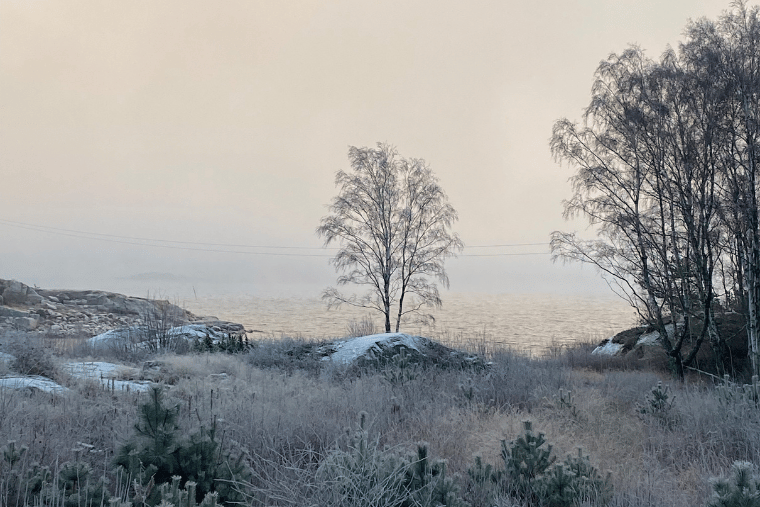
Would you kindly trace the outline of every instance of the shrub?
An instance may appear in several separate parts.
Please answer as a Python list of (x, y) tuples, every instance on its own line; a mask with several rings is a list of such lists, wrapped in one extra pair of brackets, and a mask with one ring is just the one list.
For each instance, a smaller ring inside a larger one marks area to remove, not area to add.
[(319, 348), (327, 342), (309, 342), (302, 338), (284, 337), (280, 339), (269, 339), (256, 341), (245, 357), (250, 365), (259, 368), (278, 368), (290, 374), (297, 370), (302, 370), (316, 375), (320, 373), (325, 363), (321, 361), (322, 357), (319, 353)]
[(347, 326), (347, 337), (349, 338), (373, 335), (377, 333), (377, 328), (374, 322), (370, 316), (366, 316), (359, 320), (351, 320)]
[(639, 406), (639, 412), (644, 415), (648, 415), (653, 417), (664, 426), (672, 429), (677, 422), (677, 415), (674, 414), (673, 407), (675, 398), (670, 396), (668, 384), (663, 387), (662, 381), (658, 382), (645, 397), (645, 404)]
[(224, 337), (217, 342), (214, 342), (209, 335), (202, 339), (195, 339), (192, 345), (193, 352), (223, 352), (231, 354), (247, 352), (253, 347), (246, 336), (244, 339), (243, 335), (235, 335), (231, 333), (227, 333)]
[(0, 505), (52, 505), (64, 507), (99, 507), (110, 498), (105, 489), (104, 476), (95, 481), (92, 476), (92, 466), (83, 462), (65, 462), (53, 472), (46, 466), (41, 466), (37, 463), (20, 463), (28, 452), (28, 448), (24, 446), (17, 447), (14, 441), (9, 441), (2, 449), (2, 461), (0, 461)]
[[(194, 482), (196, 501), (203, 501), (208, 493), (217, 492), (222, 503), (239, 502), (240, 496), (231, 486), (231, 481), (247, 477), (247, 471), (240, 455), (236, 460), (229, 452), (222, 449), (216, 438), (216, 419), (212, 420), (210, 428), (201, 427), (198, 431), (183, 439), (177, 421), (178, 407), (164, 407), (162, 389), (154, 386), (149, 393), (149, 400), (140, 407), (140, 420), (135, 426), (136, 435), (133, 440), (122, 446), (114, 461), (115, 465), (123, 467), (132, 478), (139, 478), (138, 486), (144, 486), (149, 482), (159, 485), (171, 483), (176, 475), (180, 477), (181, 486), (186, 487), (188, 482)], [(161, 500), (160, 488), (147, 488), (144, 501), (149, 505), (157, 505)]]
[(713, 491), (712, 497), (707, 501), (707, 507), (760, 507), (760, 478), (753, 464), (745, 461), (738, 461), (733, 463), (731, 476), (727, 478), (716, 478), (711, 480)]
[(55, 378), (57, 373), (57, 369), (50, 350), (44, 346), (41, 339), (35, 335), (18, 333), (7, 335), (6, 349), (14, 357), (10, 362), (10, 369), (18, 373), (25, 375), (38, 375), (50, 378)]
[(507, 444), (506, 440), (502, 440), (501, 456), (504, 463), (504, 471), (503, 476), (518, 497), (526, 499), (532, 499), (537, 498), (539, 489), (536, 482), (549, 468), (557, 458), (551, 456), (552, 444), (547, 444), (546, 448), (542, 448), (546, 441), (543, 433), (535, 434), (532, 430), (532, 422), (524, 421), (524, 434)]
[(475, 462), (468, 472), (474, 496), (479, 497), (482, 503), (490, 505), (499, 493), (506, 493), (530, 506), (571, 507), (586, 501), (593, 501), (595, 505), (607, 505), (612, 498), (612, 488), (610, 474), (602, 480), (596, 468), (591, 465), (588, 456), (583, 456), (580, 448), (576, 457), (568, 456), (563, 463), (556, 464), (556, 457), (552, 456), (552, 446), (547, 443), (543, 433), (534, 434), (531, 421), (524, 421), (524, 434), (508, 443), (503, 439), (501, 453), (504, 469), (497, 469), (489, 464), (484, 464), (481, 457), (475, 457)]
[(327, 456), (317, 471), (317, 481), (321, 488), (320, 495), (322, 503), (338, 507), (352, 507), (362, 505), (404, 507), (465, 507), (464, 503), (459, 496), (457, 487), (453, 480), (447, 477), (444, 461), (428, 459), (428, 444), (419, 444), (415, 455), (404, 457), (394, 450), (381, 450), (377, 439), (370, 441), (366, 428), (366, 413), (361, 413), (358, 427), (347, 450), (335, 450)]

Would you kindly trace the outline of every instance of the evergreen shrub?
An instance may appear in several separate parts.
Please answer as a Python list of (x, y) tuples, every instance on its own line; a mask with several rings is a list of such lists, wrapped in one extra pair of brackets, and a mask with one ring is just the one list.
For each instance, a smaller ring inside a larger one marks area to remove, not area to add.
[(717, 478), (711, 479), (711, 483), (713, 490), (712, 496), (708, 500), (707, 507), (760, 507), (760, 477), (757, 472), (756, 468), (752, 463), (744, 461), (737, 461), (733, 463), (731, 474), (728, 478)]
[[(196, 501), (203, 502), (208, 493), (217, 493), (220, 503), (229, 504), (243, 500), (232, 485), (234, 481), (247, 478), (249, 474), (241, 455), (235, 457), (227, 450), (223, 449), (217, 437), (217, 426), (215, 417), (208, 428), (202, 426), (195, 432), (184, 438), (177, 422), (178, 406), (170, 407), (164, 405), (162, 387), (154, 387), (149, 392), (149, 400), (140, 406), (140, 419), (135, 426), (135, 434), (132, 440), (123, 445), (114, 460), (114, 464), (124, 469), (135, 482), (135, 496), (141, 489), (146, 505), (153, 506), (162, 501), (161, 485), (173, 483), (175, 477), (180, 477), (178, 487), (193, 489), (187, 486), (190, 481), (194, 484)], [(149, 488), (147, 484), (156, 484), (156, 488)]]
[(483, 463), (482, 458), (476, 456), (474, 464), (468, 471), (471, 487), (471, 494), (482, 502), (490, 505), (499, 495), (506, 494), (529, 506), (554, 507), (572, 507), (587, 501), (595, 502), (594, 505), (607, 505), (612, 499), (611, 475), (602, 478), (595, 467), (591, 465), (588, 455), (584, 457), (580, 448), (576, 457), (568, 456), (564, 462), (556, 463), (557, 458), (552, 455), (552, 446), (548, 444), (543, 433), (534, 433), (531, 421), (524, 421), (524, 433), (509, 443), (503, 439), (501, 455), (503, 468), (499, 468)]

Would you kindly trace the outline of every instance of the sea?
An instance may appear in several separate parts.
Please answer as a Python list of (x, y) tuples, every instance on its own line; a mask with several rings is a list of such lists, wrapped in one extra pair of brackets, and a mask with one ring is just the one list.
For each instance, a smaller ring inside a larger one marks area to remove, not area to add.
[[(613, 295), (521, 294), (508, 293), (499, 294), (442, 292), (442, 308), (423, 309), (433, 317), (426, 322), (415, 319), (402, 320), (401, 332), (432, 338), (452, 346), (477, 344), (491, 348), (508, 348), (533, 355), (539, 355), (561, 346), (582, 342), (599, 342), (636, 324), (636, 313), (627, 303)], [(200, 316), (212, 316), (244, 325), (250, 337), (273, 339), (292, 337), (313, 340), (333, 339), (348, 336), (358, 323), (369, 320), (377, 333), (385, 331), (381, 313), (345, 305), (330, 309), (318, 296), (290, 295), (264, 295), (232, 290), (199, 290), (195, 288), (166, 286), (160, 290), (140, 294), (135, 288), (122, 288), (122, 292), (135, 296), (164, 298)]]

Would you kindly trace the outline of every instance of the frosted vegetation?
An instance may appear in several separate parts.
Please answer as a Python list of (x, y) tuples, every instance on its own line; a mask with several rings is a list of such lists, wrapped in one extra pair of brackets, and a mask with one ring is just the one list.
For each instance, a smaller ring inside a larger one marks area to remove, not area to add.
[[(23, 373), (52, 379), (67, 389), (55, 394), (36, 389), (0, 389), (0, 506), (62, 505), (125, 506), (218, 504), (267, 505), (409, 505), (522, 506), (561, 505), (679, 506), (738, 505), (757, 490), (760, 438), (759, 384), (741, 385), (705, 377), (673, 382), (668, 374), (632, 357), (604, 357), (589, 354), (595, 344), (552, 348), (545, 356), (529, 358), (491, 345), (499, 340), (484, 335), (460, 336), (456, 340), (491, 363), (457, 367), (415, 364), (405, 352), (394, 355), (381, 368), (324, 360), (316, 352), (325, 343), (281, 337), (259, 340), (243, 351), (164, 353), (136, 350), (130, 353), (91, 349), (85, 340), (19, 332), (2, 336), (0, 349), (15, 359), (0, 361), (0, 375)], [(100, 378), (100, 373), (118, 381), (144, 381), (160, 387), (158, 391), (121, 390)], [(347, 335), (362, 335), (374, 332), (366, 323), (353, 322)], [(97, 378), (84, 378), (71, 364), (90, 365)]]

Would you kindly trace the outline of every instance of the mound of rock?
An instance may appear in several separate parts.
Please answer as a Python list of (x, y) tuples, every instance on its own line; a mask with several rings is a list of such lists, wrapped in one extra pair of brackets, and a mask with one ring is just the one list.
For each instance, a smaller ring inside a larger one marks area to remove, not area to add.
[(197, 340), (207, 340), (214, 345), (229, 337), (237, 338), (245, 336), (245, 330), (242, 325), (216, 320), (214, 321), (203, 321), (165, 328), (153, 328), (149, 326), (129, 326), (113, 329), (97, 335), (89, 339), (88, 343), (94, 350), (109, 349), (152, 348), (159, 349), (163, 347), (175, 347), (180, 340), (191, 343)]
[(197, 316), (165, 300), (134, 297), (103, 291), (49, 290), (30, 287), (18, 281), (0, 279), (0, 331), (13, 329), (27, 331), (49, 332), (56, 335), (67, 336), (74, 335), (94, 336), (116, 328), (143, 327), (162, 329), (190, 324), (203, 323), (207, 318)]
[(32, 393), (39, 391), (54, 394), (61, 394), (69, 391), (67, 388), (60, 385), (54, 381), (46, 377), (38, 376), (11, 376), (0, 378), (0, 388), (26, 391)]
[[(636, 351), (643, 352), (646, 347), (661, 347), (661, 337), (659, 332), (650, 327), (643, 326), (629, 329), (619, 333), (612, 337), (604, 340), (592, 352), (592, 354), (613, 356), (626, 354), (632, 351)], [(666, 330), (671, 339), (674, 335), (674, 328), (671, 323), (666, 326)]]
[(359, 367), (383, 367), (391, 363), (397, 355), (403, 353), (410, 363), (424, 365), (436, 365), (444, 367), (480, 367), (485, 366), (485, 362), (480, 357), (449, 348), (428, 338), (400, 333), (386, 333), (357, 337), (333, 342), (321, 346), (316, 353), (322, 356), (322, 361), (330, 361), (335, 364), (342, 365), (355, 365)]
[[(603, 341), (593, 350), (591, 354), (613, 356), (630, 356), (648, 363), (666, 368), (668, 362), (660, 333), (651, 326), (641, 326), (625, 330)], [(748, 360), (747, 338), (745, 320), (744, 316), (730, 311), (716, 315), (715, 322), (718, 333), (726, 342), (728, 355), (722, 359), (723, 367), (726, 371), (741, 372), (746, 368)], [(697, 353), (693, 367), (709, 373), (716, 373), (717, 360), (709, 340), (705, 339)], [(702, 330), (702, 322), (694, 319), (690, 324), (689, 336), (684, 343), (684, 350), (691, 350)], [(679, 321), (675, 327), (672, 323), (666, 324), (665, 328), (672, 343), (676, 341), (684, 330), (684, 324)]]

